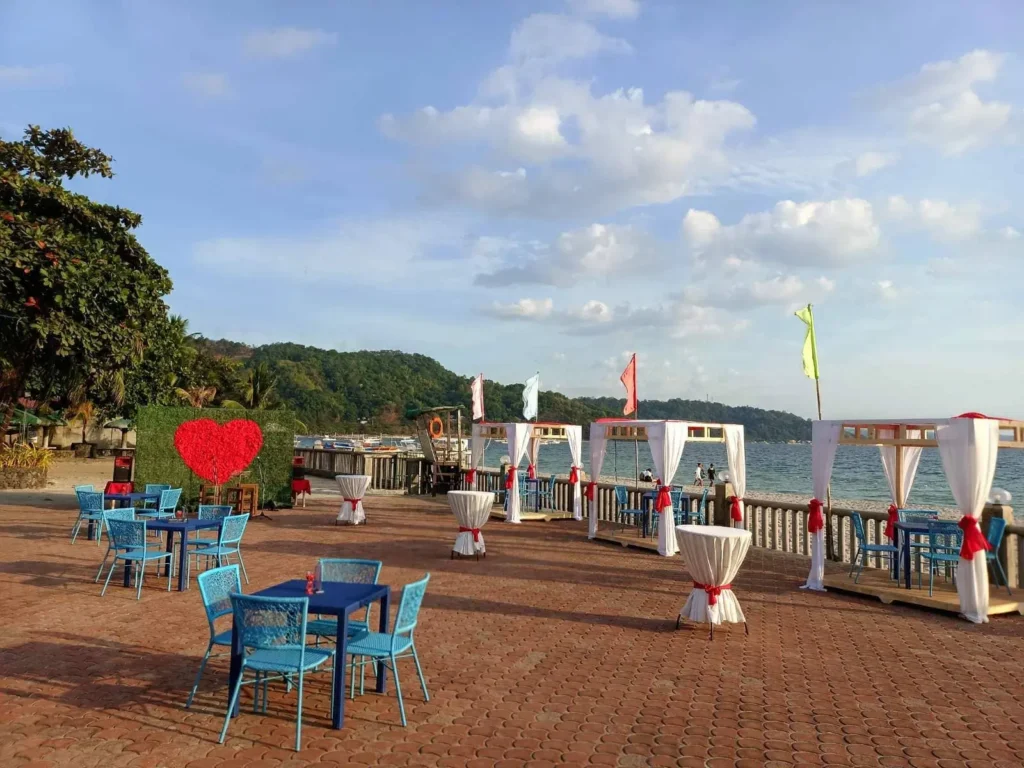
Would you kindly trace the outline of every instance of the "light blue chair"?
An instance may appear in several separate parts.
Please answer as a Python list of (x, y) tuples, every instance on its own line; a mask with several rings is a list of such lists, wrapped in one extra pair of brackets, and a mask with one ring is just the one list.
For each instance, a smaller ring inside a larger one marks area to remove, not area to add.
[[(244, 650), (238, 678), (231, 695), (219, 742), (223, 743), (243, 684), (255, 684), (254, 713), (260, 709), (260, 685), (263, 685), (262, 712), (266, 713), (269, 672), (276, 679), (281, 676), (296, 677), (298, 694), (295, 749), (301, 750), (302, 707), (305, 673), (316, 669), (335, 656), (334, 650), (311, 647), (306, 644), (307, 626), (308, 598), (275, 598), (232, 594), (230, 598), (236, 627)], [(244, 680), (246, 670), (255, 671), (255, 679)], [(331, 685), (331, 704), (333, 710), (333, 685)]]
[(233, 555), (237, 557), (246, 585), (249, 581), (240, 551), (240, 544), (250, 515), (246, 513), (241, 515), (227, 515), (223, 520), (217, 542), (213, 545), (196, 548), (188, 553), (189, 558), (196, 557), (196, 565), (198, 569), (198, 557), (205, 557), (207, 564), (210, 559), (215, 559), (217, 567), (225, 565), (228, 558)]
[(694, 508), (694, 504), (692, 498), (690, 503), (691, 507), (690, 517), (688, 521), (689, 523), (704, 525), (706, 521), (707, 500), (709, 495), (710, 489), (704, 488)]
[(856, 550), (854, 554), (850, 573), (852, 577), (856, 569), (854, 584), (858, 582), (861, 573), (867, 562), (868, 554), (875, 554), (890, 557), (890, 566), (900, 550), (894, 545), (888, 544), (868, 544), (862, 516), (854, 511), (850, 516), (856, 539)]
[[(948, 571), (951, 570), (955, 584), (957, 565), (959, 561), (959, 550), (962, 543), (963, 532), (955, 521), (942, 521), (934, 520), (928, 522), (928, 538), (929, 550), (920, 552), (923, 566), (927, 566), (929, 573), (929, 597), (933, 595), (934, 574), (936, 567), (942, 567)], [(920, 589), (922, 580), (922, 572), (918, 571), (918, 584)]]
[(415, 663), (425, 700), (429, 702), (429, 695), (415, 647), (413, 634), (418, 622), (418, 615), (430, 576), (428, 573), (422, 580), (408, 584), (403, 588), (393, 632), (389, 633), (367, 632), (348, 641), (346, 648), (348, 655), (353, 659), (350, 673), (354, 682), (356, 665), (363, 669), (367, 664), (381, 663), (392, 671), (403, 726), (407, 725), (397, 663), (398, 659), (412, 657)]
[[(202, 520), (222, 520), (231, 515), (233, 508), (231, 505), (209, 505), (199, 504), (197, 510), (197, 519)], [(196, 547), (213, 546), (217, 544), (217, 537), (208, 535), (206, 536), (202, 535), (205, 529), (201, 529), (189, 538), (189, 547)]]
[(556, 474), (551, 474), (545, 483), (544, 481), (539, 481), (537, 487), (538, 499), (538, 503), (541, 509), (554, 509), (554, 495), (556, 479)]
[[(146, 484), (144, 492), (147, 494), (159, 494), (166, 490), (171, 490), (172, 486), (168, 484)], [(143, 504), (147, 507), (154, 502), (148, 499)]]
[[(105, 502), (103, 493), (87, 490), (80, 490), (76, 489), (76, 495), (79, 506), (79, 514), (73, 526), (71, 534), (71, 544), (75, 542), (83, 524), (102, 522)], [(101, 526), (94, 526), (94, 535), (98, 545), (101, 535)], [(82, 488), (92, 488), (92, 486), (83, 486)]]
[(114, 540), (110, 537), (109, 526), (109, 520), (135, 520), (135, 509), (130, 507), (103, 511), (100, 526), (107, 529), (108, 546), (93, 583), (98, 583), (107, 559), (112, 553), (116, 556), (119, 550), (115, 545)]
[(179, 488), (177, 489), (165, 489), (160, 492), (160, 499), (156, 509), (139, 512), (139, 517), (161, 518), (159, 519), (169, 518), (174, 516), (183, 490)]
[(116, 551), (100, 596), (104, 595), (114, 571), (119, 562), (132, 562), (137, 589), (137, 600), (141, 598), (141, 592), (146, 567), (149, 561), (157, 561), (157, 573), (159, 573), (159, 561), (167, 560), (168, 581), (167, 590), (171, 591), (171, 578), (174, 571), (172, 553), (164, 550), (150, 550), (146, 532), (146, 520), (120, 520), (108, 519), (107, 523), (111, 545)]
[[(367, 584), (377, 584), (382, 566), (382, 561), (371, 560), (333, 558), (320, 558), (319, 563), (322, 582), (333, 582)], [(337, 617), (323, 618), (319, 616), (315, 619), (307, 622), (307, 633), (316, 636), (318, 645), (320, 636), (337, 640)], [(364, 619), (348, 621), (349, 637), (368, 631), (372, 606), (367, 606)]]
[(624, 527), (624, 519), (630, 519), (633, 525), (639, 526), (640, 521), (645, 513), (644, 510), (628, 508), (629, 501), (628, 496), (628, 492), (625, 486), (615, 485), (614, 490), (616, 501), (616, 515), (618, 516), (620, 525)]
[(74, 489), (76, 493), (80, 491), (87, 492), (95, 492), (95, 488), (93, 484), (74, 485)]
[(234, 594), (241, 594), (242, 590), (238, 564), (211, 569), (199, 575), (197, 581), (207, 619), (209, 624), (210, 638), (185, 707), (190, 708), (214, 646), (227, 646), (229, 650), (224, 654), (216, 655), (229, 655), (233, 637), (231, 628), (218, 632), (216, 626), (216, 621), (222, 617), (232, 615), (233, 611), (230, 596)]
[[(1009, 586), (1007, 577), (998, 556), (1000, 546), (1005, 532), (1006, 524), (1006, 519), (999, 517), (992, 517), (989, 521), (987, 533), (987, 540), (992, 549), (986, 553), (986, 557), (988, 565), (994, 565), (996, 571), (1001, 578), (1003, 585), (1007, 588), (1008, 595), (1012, 596), (1012, 592)], [(998, 586), (998, 578), (996, 582)]]

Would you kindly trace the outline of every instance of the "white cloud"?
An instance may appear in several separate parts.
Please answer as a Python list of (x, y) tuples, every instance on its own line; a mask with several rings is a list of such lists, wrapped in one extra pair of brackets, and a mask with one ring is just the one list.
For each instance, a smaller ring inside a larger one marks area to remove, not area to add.
[(711, 213), (691, 209), (684, 219), (682, 228), (684, 239), (690, 246), (699, 262), (717, 261), (732, 257), (799, 265), (842, 266), (866, 260), (880, 243), (880, 233), (871, 204), (863, 199), (840, 199), (831, 201), (797, 203), (789, 200), (780, 202), (770, 211), (745, 215), (736, 225), (725, 226)]
[(934, 146), (946, 155), (957, 155), (989, 145), (1001, 137), (1010, 122), (1013, 109), (1007, 102), (983, 101), (975, 90), (976, 85), (995, 81), (1006, 59), (1004, 55), (984, 50), (975, 50), (957, 59), (925, 64), (918, 73), (900, 82), (881, 89), (881, 98), (885, 106), (905, 118), (911, 137)]
[(542, 67), (549, 67), (563, 60), (585, 58), (602, 53), (628, 53), (633, 49), (623, 40), (604, 35), (588, 22), (580, 19), (558, 14), (539, 13), (528, 16), (513, 30), (509, 47), (510, 58), (518, 66), (536, 70)]
[(855, 162), (855, 172), (858, 177), (864, 177), (876, 172), (891, 165), (897, 161), (899, 156), (895, 154), (870, 151), (862, 153), (858, 156)]
[(49, 87), (61, 85), (65, 82), (66, 74), (64, 68), (52, 66), (26, 66), (10, 65), (6, 66), (0, 65), (0, 88), (16, 88)]
[(890, 279), (877, 281), (874, 286), (879, 297), (884, 300), (889, 301), (897, 299), (900, 294)]
[(186, 73), (182, 78), (182, 84), (189, 90), (205, 98), (220, 98), (226, 96), (231, 92), (227, 76), (221, 73)]
[(640, 11), (640, 5), (639, 0), (568, 0), (569, 7), (575, 12), (586, 15), (605, 16), (616, 19), (631, 19), (636, 18)]
[(760, 280), (754, 280), (748, 283), (734, 283), (724, 289), (718, 281), (691, 284), (684, 289), (681, 296), (684, 302), (726, 308), (734, 313), (771, 305), (795, 306), (819, 301), (834, 290), (836, 282), (823, 276), (808, 280), (796, 275), (777, 275)]
[(1011, 226), (1007, 226), (999, 230), (999, 234), (1004, 240), (1011, 241), (1019, 239), (1021, 235), (1020, 231)]
[(912, 229), (924, 229), (935, 239), (944, 242), (964, 240), (978, 235), (982, 227), (982, 207), (976, 203), (964, 203), (955, 205), (943, 200), (922, 199), (914, 203), (901, 196), (893, 196), (887, 199), (886, 213), (892, 219)]
[(338, 35), (319, 29), (305, 29), (293, 27), (278, 28), (256, 31), (249, 34), (244, 40), (244, 49), (247, 54), (255, 57), (281, 59), (291, 58), (317, 47), (336, 44)]
[(500, 318), (515, 319), (540, 320), (549, 317), (552, 313), (554, 301), (550, 298), (541, 299), (523, 298), (513, 303), (494, 302), (489, 309), (490, 314)]

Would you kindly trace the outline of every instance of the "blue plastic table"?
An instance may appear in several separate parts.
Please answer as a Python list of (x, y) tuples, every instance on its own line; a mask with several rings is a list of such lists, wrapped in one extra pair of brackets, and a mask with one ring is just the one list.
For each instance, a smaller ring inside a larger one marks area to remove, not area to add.
[(911, 574), (911, 567), (910, 548), (911, 538), (915, 535), (928, 535), (928, 521), (899, 521), (895, 523), (896, 535), (898, 539), (899, 557), (903, 570), (905, 588), (912, 589)]
[[(253, 594), (263, 597), (308, 597), (310, 613), (338, 616), (336, 655), (333, 667), (334, 707), (332, 714), (332, 727), (339, 730), (343, 725), (346, 695), (345, 686), (347, 635), (349, 614), (380, 600), (379, 632), (385, 633), (388, 629), (388, 614), (390, 599), (390, 587), (386, 585), (374, 585), (340, 582), (324, 582), (322, 593), (306, 596), (306, 580), (290, 580)], [(233, 640), (228, 691), (229, 697), (241, 672), (241, 657), (244, 650), (241, 644), (241, 635), (236, 625), (233, 629)], [(378, 662), (376, 672), (376, 693), (386, 693), (386, 675), (383, 663)], [(237, 704), (232, 716), (238, 715)]]
[(104, 500), (117, 502), (119, 506), (125, 507), (130, 506), (135, 506), (137, 502), (143, 502), (151, 500), (159, 502), (160, 497), (160, 493), (155, 493), (133, 492), (128, 494), (104, 494)]
[[(658, 492), (654, 490), (643, 492), (641, 499), (641, 505), (645, 512), (643, 523), (643, 536), (646, 537), (647, 533), (650, 528), (654, 502)], [(682, 492), (680, 499), (681, 510), (684, 515), (684, 522), (689, 524), (690, 500), (688, 493)]]
[[(172, 518), (147, 520), (147, 531), (167, 531), (166, 552), (173, 552), (173, 542), (174, 534), (178, 533), (180, 537), (180, 545), (178, 579), (178, 591), (184, 591), (186, 584), (186, 569), (189, 532), (198, 530), (220, 528), (223, 521), (219, 519), (210, 519), (202, 520), (195, 518), (178, 519)], [(129, 586), (129, 569), (126, 563), (125, 572), (125, 586)], [(165, 562), (165, 574), (170, 566), (170, 558)]]

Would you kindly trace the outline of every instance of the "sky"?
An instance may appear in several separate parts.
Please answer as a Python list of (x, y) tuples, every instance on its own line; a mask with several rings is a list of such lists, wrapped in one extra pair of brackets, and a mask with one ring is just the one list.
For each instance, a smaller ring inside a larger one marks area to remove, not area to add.
[(341, 350), (396, 349), (430, 355), (455, 372), (511, 383), (540, 371), (542, 387), (576, 395), (623, 395), (618, 374), (635, 351), (640, 399), (682, 397), (815, 414), (814, 384), (800, 370), (803, 327), (792, 311), (814, 304), (824, 417), (943, 417), (969, 411), (1022, 418), (1024, 367), (1024, 152), (1024, 5), (1014, 1), (690, 3), (679, 0), (609, 0), (374, 2), (6, 0), (0, 4), (0, 138), (17, 138), (27, 124), (70, 126), (81, 140), (114, 156), (116, 177), (75, 182), (79, 191), (142, 213), (141, 242), (175, 282), (168, 303), (197, 333), (256, 344), (287, 341)]

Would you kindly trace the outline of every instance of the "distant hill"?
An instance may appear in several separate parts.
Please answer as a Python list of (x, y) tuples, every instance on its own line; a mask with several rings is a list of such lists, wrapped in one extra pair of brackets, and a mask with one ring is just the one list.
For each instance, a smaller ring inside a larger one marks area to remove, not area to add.
[[(403, 414), (410, 408), (461, 404), (470, 409), (469, 378), (453, 373), (428, 356), (394, 351), (341, 352), (289, 343), (281, 343), (252, 347), (232, 341), (202, 339), (199, 343), (215, 354), (237, 360), (247, 367), (265, 362), (277, 376), (276, 393), (284, 405), (294, 410), (310, 432), (335, 432), (358, 428), (360, 420), (367, 420), (366, 431), (396, 432), (409, 429)], [(667, 401), (641, 400), (643, 418), (681, 419), (744, 424), (748, 441), (810, 440), (810, 421), (786, 412), (675, 398)], [(614, 398), (569, 398), (557, 392), (541, 391), (539, 398), (539, 419), (587, 425), (598, 418), (621, 415), (625, 400)], [(488, 380), (485, 384), (485, 407), (488, 420), (515, 420), (521, 417), (523, 384), (502, 384)]]

